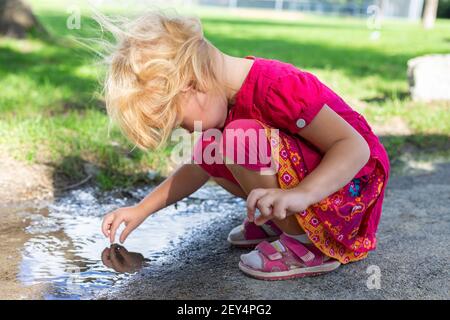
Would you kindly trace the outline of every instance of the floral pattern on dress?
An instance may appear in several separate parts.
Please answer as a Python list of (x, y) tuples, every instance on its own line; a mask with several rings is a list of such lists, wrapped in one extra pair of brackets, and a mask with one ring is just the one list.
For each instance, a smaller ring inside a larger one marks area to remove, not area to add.
[[(377, 166), (371, 174), (353, 180), (336, 192), (301, 212), (295, 214), (298, 223), (306, 233), (315, 246), (328, 256), (337, 260), (344, 264), (363, 259), (368, 256), (368, 251), (375, 249), (376, 245), (376, 237), (365, 234), (364, 223), (372, 208), (381, 193), (385, 178), (383, 169)], [(271, 151), (278, 150), (278, 181), (281, 189), (289, 189), (297, 186), (308, 173), (301, 151), (294, 138), (282, 132), (279, 132), (279, 144)], [(271, 128), (261, 122), (266, 130), (266, 134), (270, 142), (276, 140), (271, 137)], [(277, 154), (272, 154), (273, 158)]]

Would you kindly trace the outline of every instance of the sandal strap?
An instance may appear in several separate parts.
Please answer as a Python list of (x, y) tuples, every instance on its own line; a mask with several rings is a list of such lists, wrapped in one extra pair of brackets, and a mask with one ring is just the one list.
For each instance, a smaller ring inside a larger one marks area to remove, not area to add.
[(268, 259), (272, 261), (276, 260), (280, 260), (282, 258), (282, 254), (275, 249), (272, 245), (272, 244), (267, 241), (261, 241), (256, 247), (256, 248), (261, 254), (265, 255)]
[(290, 250), (299, 258), (300, 258), (307, 267), (317, 266), (323, 263), (323, 254), (317, 249), (312, 247), (308, 248), (300, 242), (292, 238), (287, 236), (283, 233), (280, 237), (280, 242), (286, 247)]
[(283, 232), (271, 221), (266, 222), (265, 224), (261, 226), (257, 226), (257, 225), (249, 221), (246, 217), (243, 224), (244, 232), (244, 237), (247, 239), (261, 239), (280, 235)]
[(282, 232), (274, 222), (270, 220), (268, 220), (268, 221), (260, 226), (268, 235), (269, 236), (278, 236), (282, 234)]
[(255, 224), (251, 222), (246, 218), (245, 219), (243, 225), (243, 230), (245, 239), (262, 239), (267, 237), (265, 230)]

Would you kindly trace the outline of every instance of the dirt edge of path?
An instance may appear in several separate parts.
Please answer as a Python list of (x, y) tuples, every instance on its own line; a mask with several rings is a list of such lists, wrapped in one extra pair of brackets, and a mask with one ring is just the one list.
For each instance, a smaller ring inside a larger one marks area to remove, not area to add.
[(54, 192), (53, 187), (53, 170), (49, 166), (37, 164), (31, 165), (25, 162), (13, 158), (5, 150), (1, 150), (0, 155), (0, 216), (2, 220), (2, 224), (0, 224), (0, 249), (2, 253), (0, 257), (0, 299), (14, 300), (19, 299), (43, 299), (44, 285), (34, 285), (28, 286), (21, 284), (17, 277), (19, 272), (22, 259), (22, 254), (21, 250), (30, 236), (24, 231), (28, 223), (28, 218), (24, 213), (26, 209), (32, 207), (37, 203), (53, 199)]

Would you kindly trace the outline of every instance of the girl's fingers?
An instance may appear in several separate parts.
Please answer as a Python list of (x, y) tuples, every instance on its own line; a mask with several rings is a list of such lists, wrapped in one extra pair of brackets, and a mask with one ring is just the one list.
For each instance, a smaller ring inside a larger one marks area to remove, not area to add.
[(122, 223), (123, 219), (121, 218), (115, 218), (111, 225), (110, 232), (110, 242), (114, 244), (116, 232), (121, 223)]
[(270, 195), (266, 195), (260, 198), (259, 198), (256, 205), (260, 212), (262, 216), (263, 216), (267, 217), (272, 215), (273, 207), (273, 199)]
[(255, 218), (256, 205), (259, 199), (264, 196), (267, 192), (267, 190), (265, 189), (255, 189), (250, 192), (250, 193), (247, 198), (247, 213), (249, 221), (253, 222)]
[(272, 219), (272, 217), (267, 217), (265, 216), (261, 215), (257, 217), (256, 218), (254, 222), (256, 225), (260, 226), (262, 225), (268, 221)]
[(109, 234), (110, 226), (113, 220), (113, 218), (110, 214), (103, 219), (102, 226), (102, 231), (105, 237), (109, 237)]
[(128, 236), (135, 228), (135, 226), (130, 223), (129, 223), (122, 232), (119, 239), (120, 243), (124, 243), (124, 242)]
[(273, 216), (272, 215), (266, 216), (262, 215), (260, 215), (255, 218), (254, 222), (257, 226), (261, 226), (262, 225), (273, 218)]
[(283, 205), (276, 203), (275, 204), (273, 207), (273, 216), (278, 219), (282, 220), (286, 218), (287, 214), (287, 210), (286, 209)]
[(261, 214), (255, 219), (255, 224), (260, 225), (264, 224), (264, 223), (273, 218), (273, 198), (268, 194), (258, 199), (257, 203), (257, 207), (259, 210)]

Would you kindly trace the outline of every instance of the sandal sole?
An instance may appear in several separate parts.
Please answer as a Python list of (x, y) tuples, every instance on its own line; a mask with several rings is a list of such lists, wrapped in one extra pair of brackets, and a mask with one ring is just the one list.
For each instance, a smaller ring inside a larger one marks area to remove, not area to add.
[(253, 247), (264, 241), (274, 241), (279, 239), (279, 236), (275, 236), (273, 237), (265, 238), (261, 239), (247, 240), (235, 241), (231, 240), (228, 236), (227, 241), (234, 246), (238, 247), (243, 248)]
[(334, 261), (332, 262), (323, 264), (319, 266), (311, 267), (307, 267), (299, 269), (295, 269), (286, 271), (272, 272), (264, 272), (253, 269), (247, 266), (241, 262), (239, 262), (239, 269), (246, 274), (252, 277), (257, 279), (270, 281), (281, 280), (287, 280), (291, 279), (315, 276), (319, 275), (333, 271), (338, 268), (342, 264), (338, 261)]

